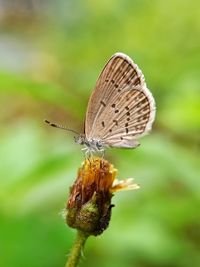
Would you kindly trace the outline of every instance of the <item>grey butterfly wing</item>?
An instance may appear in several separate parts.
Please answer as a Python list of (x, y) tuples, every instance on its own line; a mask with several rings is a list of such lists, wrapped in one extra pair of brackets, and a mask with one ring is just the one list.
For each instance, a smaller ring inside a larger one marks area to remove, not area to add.
[[(147, 95), (146, 88), (143, 92), (140, 88), (130, 87), (119, 96), (116, 100), (116, 104), (114, 109), (109, 111), (111, 115), (112, 119), (107, 117), (106, 120), (110, 121), (109, 127), (104, 127), (101, 138), (106, 144), (112, 147), (128, 147), (132, 148), (138, 146), (139, 144), (138, 138), (147, 133), (148, 133), (151, 128), (155, 115), (155, 108), (154, 101), (148, 93)], [(120, 115), (116, 115), (115, 112), (117, 107), (120, 107)], [(105, 113), (108, 113), (108, 111), (105, 110)], [(99, 118), (101, 121), (102, 117)]]
[(94, 91), (89, 101), (88, 108), (86, 115), (85, 133), (87, 138), (93, 138), (101, 140), (106, 145), (113, 147), (127, 147), (131, 148), (136, 147), (139, 143), (137, 138), (148, 132), (151, 128), (155, 115), (155, 105), (153, 97), (149, 90), (146, 87), (142, 72), (139, 69), (132, 61), (129, 57), (121, 53), (116, 53), (109, 61), (104, 68), (98, 80)]
[[(136, 69), (134, 69), (128, 59), (124, 59), (129, 57), (121, 53), (115, 53), (107, 63), (101, 73), (96, 83), (95, 89), (94, 89), (92, 94), (89, 100), (85, 121), (85, 133), (87, 138), (91, 138), (96, 130), (97, 122), (98, 124), (98, 119), (101, 113), (105, 111), (106, 104), (112, 99), (116, 97), (121, 91), (126, 82), (129, 83), (131, 78), (135, 80), (135, 83), (139, 82), (136, 77), (140, 76)], [(125, 75), (127, 82), (124, 81)]]

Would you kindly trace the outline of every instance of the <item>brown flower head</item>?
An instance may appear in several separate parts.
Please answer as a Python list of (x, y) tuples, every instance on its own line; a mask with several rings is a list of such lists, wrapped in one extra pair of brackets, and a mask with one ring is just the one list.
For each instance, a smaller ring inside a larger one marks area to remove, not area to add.
[(138, 185), (133, 183), (133, 179), (119, 180), (115, 179), (117, 171), (108, 161), (101, 158), (96, 157), (85, 160), (82, 165), (78, 172), (78, 176), (73, 186), (71, 187), (69, 199), (67, 205), (67, 214), (66, 218), (67, 224), (71, 227), (75, 228), (84, 232), (90, 235), (97, 235), (102, 233), (108, 226), (110, 219), (112, 206), (111, 201), (114, 192), (121, 190), (125, 190), (136, 189), (140, 187)]

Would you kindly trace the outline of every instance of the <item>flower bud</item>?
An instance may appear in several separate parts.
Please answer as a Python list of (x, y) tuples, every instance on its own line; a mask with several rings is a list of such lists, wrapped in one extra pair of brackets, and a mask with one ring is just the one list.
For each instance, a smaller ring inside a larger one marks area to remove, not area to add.
[(123, 180), (119, 181), (115, 179), (117, 171), (108, 161), (98, 157), (94, 158), (87, 159), (83, 162), (82, 166), (78, 172), (78, 176), (73, 186), (71, 187), (69, 199), (67, 205), (67, 214), (66, 219), (67, 223), (70, 227), (75, 228), (89, 235), (99, 235), (108, 227), (111, 215), (111, 210), (114, 205), (111, 204), (111, 200), (113, 195), (113, 192), (124, 189), (134, 189), (138, 188), (138, 185), (132, 183), (132, 179)]

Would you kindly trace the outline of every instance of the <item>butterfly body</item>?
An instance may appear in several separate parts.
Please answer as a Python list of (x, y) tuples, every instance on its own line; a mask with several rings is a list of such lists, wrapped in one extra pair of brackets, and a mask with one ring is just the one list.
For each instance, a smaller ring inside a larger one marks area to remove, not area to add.
[(82, 149), (86, 151), (86, 154), (91, 155), (93, 153), (99, 152), (103, 152), (104, 150), (104, 149), (108, 146), (99, 139), (92, 138), (88, 139), (86, 137), (84, 134), (80, 134), (76, 139), (75, 137), (75, 142), (81, 145), (83, 145), (86, 147)]

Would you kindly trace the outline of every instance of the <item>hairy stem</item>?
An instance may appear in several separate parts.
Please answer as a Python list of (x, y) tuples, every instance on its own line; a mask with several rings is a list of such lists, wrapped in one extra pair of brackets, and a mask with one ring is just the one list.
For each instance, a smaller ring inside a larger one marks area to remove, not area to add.
[(65, 267), (74, 267), (78, 266), (79, 261), (81, 256), (81, 253), (84, 247), (84, 245), (88, 237), (88, 235), (80, 231), (77, 231), (77, 234), (76, 239), (70, 253), (66, 264)]

